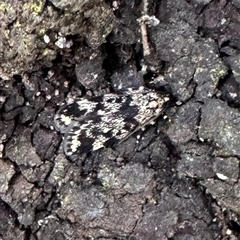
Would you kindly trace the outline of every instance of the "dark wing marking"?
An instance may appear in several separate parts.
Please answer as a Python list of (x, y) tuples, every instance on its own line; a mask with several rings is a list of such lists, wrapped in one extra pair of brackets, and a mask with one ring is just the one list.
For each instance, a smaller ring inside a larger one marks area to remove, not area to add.
[(126, 95), (107, 94), (103, 96), (90, 99), (82, 99), (66, 106), (65, 106), (58, 111), (55, 118), (56, 127), (64, 134), (64, 148), (65, 154), (74, 160), (81, 154), (97, 150), (103, 147), (107, 147), (115, 143), (123, 141), (134, 132), (148, 123), (152, 120), (157, 118), (163, 109), (163, 105), (165, 102), (164, 96), (154, 92), (147, 91), (143, 92), (136, 92)]

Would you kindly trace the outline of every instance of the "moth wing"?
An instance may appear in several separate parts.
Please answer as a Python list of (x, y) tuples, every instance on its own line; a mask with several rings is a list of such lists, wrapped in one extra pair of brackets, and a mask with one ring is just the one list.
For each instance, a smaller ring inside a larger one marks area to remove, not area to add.
[[(73, 161), (77, 160), (79, 155), (100, 149), (104, 147), (109, 147), (116, 143), (120, 142), (123, 138), (127, 138), (129, 131), (122, 126), (125, 124), (115, 118), (114, 119), (111, 114), (105, 115), (100, 122), (97, 115), (97, 120), (94, 116), (88, 117), (87, 121), (84, 119), (80, 121), (73, 121), (65, 132), (63, 146), (65, 154)], [(136, 127), (133, 124), (132, 127)]]
[(56, 127), (62, 134), (66, 132), (66, 131), (73, 121), (79, 120), (83, 119), (86, 115), (93, 114), (98, 104), (101, 99), (100, 97), (95, 97), (95, 99), (91, 100), (91, 101), (87, 99), (82, 99), (75, 101), (72, 103), (64, 106), (59, 109), (56, 114), (54, 118), (54, 122)]
[(107, 147), (119, 142), (126, 140), (131, 134), (147, 124), (154, 119), (156, 119), (163, 110), (163, 105), (165, 102), (164, 96), (153, 92), (135, 92), (134, 94), (124, 95), (108, 94), (99, 97), (95, 97), (90, 100), (86, 99), (82, 99), (66, 106), (62, 107), (57, 113), (54, 120), (57, 129), (64, 133), (64, 153), (72, 160), (76, 160), (79, 155), (105, 147)]
[(80, 121), (85, 118), (92, 116), (94, 119), (94, 115), (99, 111), (104, 111), (106, 115), (107, 114), (111, 114), (110, 113), (113, 109), (118, 107), (125, 97), (125, 95), (119, 95), (108, 93), (110, 94), (106, 94), (103, 96), (99, 96), (93, 97), (90, 99), (84, 98), (77, 100), (70, 104), (66, 105), (65, 105), (58, 110), (54, 118), (54, 121), (56, 129), (60, 131), (63, 135), (66, 132), (67, 128), (71, 125), (72, 121)]

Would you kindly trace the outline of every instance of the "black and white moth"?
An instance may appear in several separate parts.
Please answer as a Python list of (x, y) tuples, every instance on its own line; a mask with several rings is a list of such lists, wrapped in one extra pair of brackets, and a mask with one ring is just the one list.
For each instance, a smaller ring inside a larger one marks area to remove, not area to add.
[(130, 90), (122, 94), (116, 94), (110, 93), (103, 96), (97, 96), (90, 99), (83, 98), (75, 101), (68, 105), (63, 106), (56, 114), (54, 119), (56, 128), (64, 135), (63, 142), (64, 153), (72, 160), (75, 161), (79, 155), (90, 151), (94, 151), (104, 147), (107, 147), (124, 140), (130, 136), (130, 135), (154, 120), (161, 114), (164, 107), (164, 103), (168, 100), (167, 96), (153, 91), (140, 88), (137, 90)]

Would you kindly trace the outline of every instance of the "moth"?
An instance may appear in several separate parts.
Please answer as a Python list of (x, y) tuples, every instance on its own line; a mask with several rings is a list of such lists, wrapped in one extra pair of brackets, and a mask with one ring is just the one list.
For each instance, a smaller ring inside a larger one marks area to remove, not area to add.
[(68, 105), (63, 106), (56, 114), (54, 120), (56, 128), (64, 135), (63, 140), (63, 148), (67, 157), (74, 161), (77, 160), (80, 154), (86, 153), (106, 147), (112, 146), (113, 144), (121, 142), (128, 138), (131, 134), (137, 131), (157, 118), (162, 113), (165, 104), (169, 99), (165, 94), (161, 94), (151, 90), (142, 88), (137, 89), (139, 90), (131, 90), (127, 91), (122, 94), (117, 94), (111, 93), (100, 96), (93, 97), (88, 99), (86, 98), (79, 99)]

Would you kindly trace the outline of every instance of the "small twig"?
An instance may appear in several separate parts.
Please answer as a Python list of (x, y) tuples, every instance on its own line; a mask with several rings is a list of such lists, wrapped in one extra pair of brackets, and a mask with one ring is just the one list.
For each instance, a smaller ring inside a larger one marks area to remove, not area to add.
[(143, 51), (143, 55), (145, 56), (150, 55), (151, 52), (150, 51), (149, 43), (148, 42), (147, 29), (146, 24), (143, 22), (141, 22), (140, 25), (142, 39)]
[[(145, 56), (150, 55), (150, 49), (148, 41), (147, 30), (147, 28), (145, 23), (141, 18), (139, 19), (140, 25), (141, 34), (142, 38), (143, 51), (143, 55)], [(143, 14), (142, 16), (146, 15), (148, 11), (148, 0), (143, 0)]]
[(147, 33), (147, 24), (154, 26), (158, 25), (159, 24), (159, 20), (154, 16), (150, 16), (147, 14), (148, 10), (148, 0), (143, 0), (143, 15), (138, 19), (136, 20), (139, 22), (140, 26), (142, 40), (143, 50), (143, 55), (145, 56), (150, 55), (151, 51), (150, 50)]

